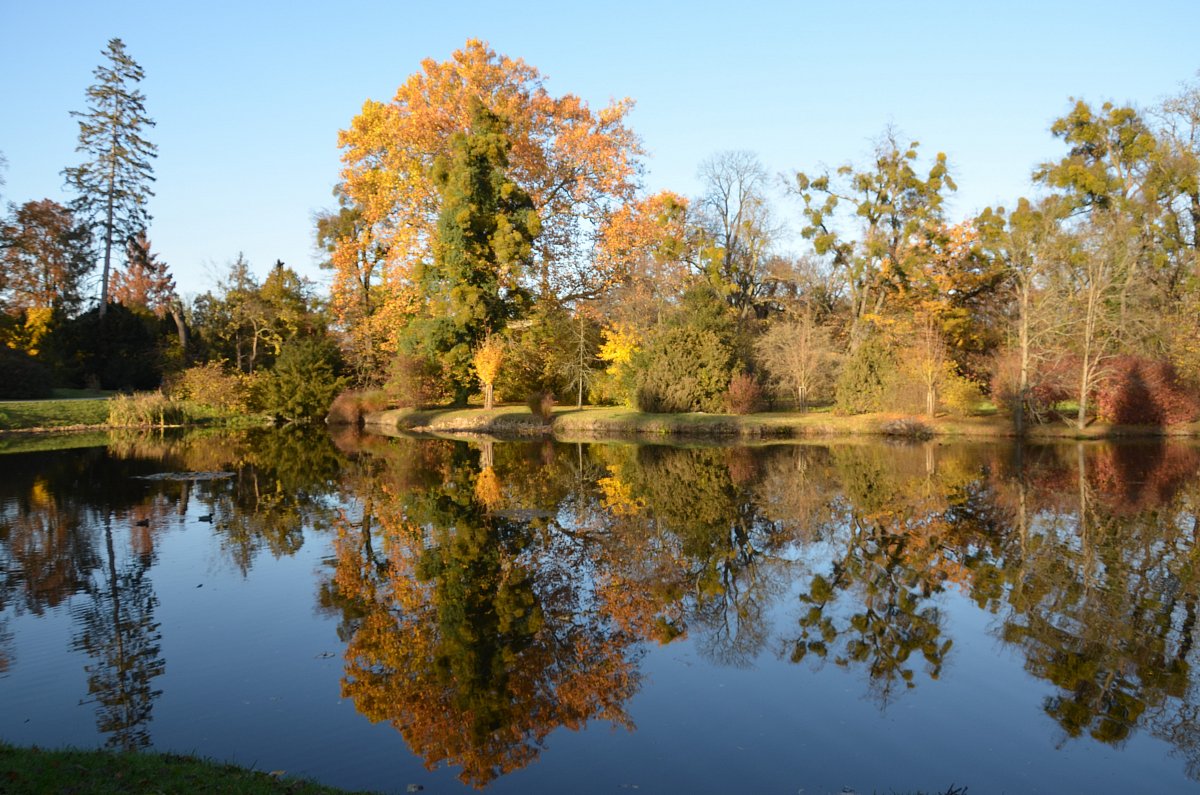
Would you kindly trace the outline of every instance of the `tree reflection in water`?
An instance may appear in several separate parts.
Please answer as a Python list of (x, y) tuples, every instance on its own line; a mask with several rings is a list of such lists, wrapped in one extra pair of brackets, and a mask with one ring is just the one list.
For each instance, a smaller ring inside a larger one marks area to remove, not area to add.
[[(1047, 689), (1043, 706), (1066, 744), (1076, 737), (1119, 746), (1140, 731), (1169, 742), (1193, 778), (1200, 778), (1200, 719), (1194, 642), (1200, 591), (1200, 454), (1194, 445), (1170, 443), (1029, 446), (848, 443), (739, 448), (697, 448), (345, 438), (250, 431), (231, 435), (124, 436), (105, 449), (0, 459), (0, 672), (18, 654), (5, 629), (12, 617), (70, 604), (99, 726), (112, 747), (144, 747), (164, 665), (152, 578), (159, 532), (186, 514), (206, 514), (230, 567), (246, 575), (261, 555), (290, 556), (314, 533), (330, 532), (333, 554), (317, 600), (339, 619), (337, 633), (347, 645), (342, 689), (367, 718), (393, 724), (428, 765), (455, 765), (464, 781), (478, 786), (537, 759), (553, 731), (601, 720), (632, 729), (628, 701), (640, 688), (639, 659), (649, 645), (688, 638), (703, 655), (719, 665), (749, 666), (769, 652), (804, 666), (836, 665), (858, 676), (881, 710), (943, 676), (956, 651), (949, 614), (969, 603), (990, 614), (994, 635), (1022, 657), (1026, 671)], [(231, 472), (219, 482), (137, 481), (133, 476), (167, 469)]]
[[(748, 666), (768, 647), (790, 659), (860, 670), (881, 709), (924, 680), (938, 680), (954, 647), (946, 629), (945, 600), (957, 592), (994, 615), (997, 636), (1023, 653), (1029, 673), (1056, 688), (1044, 706), (1066, 735), (1119, 744), (1140, 726), (1173, 743), (1195, 775), (1200, 752), (1191, 658), (1197, 605), (1197, 451), (1184, 445), (1026, 447), (850, 444), (721, 449), (591, 445), (587, 447), (485, 444), (478, 450), (446, 442), (392, 441), (359, 458), (346, 488), (360, 499), (361, 512), (338, 523), (337, 570), (328, 598), (340, 606), (350, 644), (344, 688), (369, 718), (391, 721), (428, 764), (457, 764), (464, 781), (479, 785), (533, 760), (551, 730), (600, 717), (629, 725), (622, 704), (638, 687), (636, 641), (693, 637), (702, 653), (721, 665)], [(795, 598), (792, 628), (771, 626), (771, 618)]]
[[(337, 537), (336, 597), (355, 624), (347, 651), (343, 691), (370, 720), (391, 722), (430, 767), (444, 762), (460, 767), (462, 781), (479, 786), (536, 759), (549, 733), (560, 727), (578, 729), (594, 718), (632, 727), (622, 705), (639, 687), (633, 633), (614, 616), (615, 607), (593, 554), (598, 549), (585, 534), (567, 531), (558, 521), (555, 509), (568, 492), (555, 486), (570, 481), (570, 466), (552, 456), (533, 472), (519, 447), (514, 462), (459, 445), (399, 445), (379, 467), (366, 466), (356, 473), (364, 508), (358, 520), (343, 519)], [(520, 508), (510, 503), (506, 479), (511, 466), (522, 480)]]
[[(277, 434), (260, 430), (233, 434), (116, 434), (108, 447), (0, 457), (0, 652), (0, 672), (9, 666), (15, 654), (5, 627), (11, 616), (27, 612), (37, 615), (68, 603), (74, 626), (72, 648), (86, 654), (87, 693), (80, 702), (95, 704), (97, 727), (110, 747), (126, 750), (150, 747), (153, 705), (162, 692), (154, 682), (165, 672), (160, 627), (154, 615), (159, 603), (149, 573), (155, 564), (157, 539), (172, 521), (181, 521), (191, 500), (198, 501), (223, 539), (231, 563), (245, 574), (256, 551), (264, 547), (277, 554), (290, 554), (300, 547), (306, 529), (329, 523), (342, 460), (324, 434)], [(192, 483), (186, 479), (146, 480), (139, 477), (163, 471), (230, 471), (234, 478)]]

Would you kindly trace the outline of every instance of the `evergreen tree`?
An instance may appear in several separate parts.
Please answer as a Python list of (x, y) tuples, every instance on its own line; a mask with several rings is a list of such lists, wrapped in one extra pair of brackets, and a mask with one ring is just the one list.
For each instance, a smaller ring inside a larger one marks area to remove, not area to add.
[(144, 110), (145, 97), (137, 87), (144, 75), (143, 70), (126, 52), (124, 44), (118, 37), (110, 40), (104, 54), (109, 62), (95, 69), (96, 82), (87, 89), (87, 111), (71, 113), (79, 122), (79, 143), (76, 149), (87, 157), (81, 165), (63, 170), (67, 185), (77, 193), (72, 209), (93, 229), (103, 254), (99, 312), (104, 315), (109, 297), (109, 285), (113, 248), (119, 250), (151, 220), (146, 206), (153, 193), (149, 186), (153, 179), (151, 162), (157, 155), (157, 147), (142, 136), (143, 128), (155, 126)]
[(450, 156), (436, 160), (432, 175), (442, 197), (433, 262), (420, 269), (416, 279), (428, 301), (424, 317), (413, 323), (409, 330), (411, 346), (433, 359), (441, 361), (457, 402), (463, 402), (475, 384), (471, 368), (472, 352), (488, 334), (502, 331), (508, 321), (520, 313), (527, 297), (519, 282), (526, 274), (532, 254), (532, 243), (541, 229), (531, 197), (507, 176), (510, 142), (501, 119), (478, 103), (474, 104), (470, 134), (457, 134), (451, 139)]

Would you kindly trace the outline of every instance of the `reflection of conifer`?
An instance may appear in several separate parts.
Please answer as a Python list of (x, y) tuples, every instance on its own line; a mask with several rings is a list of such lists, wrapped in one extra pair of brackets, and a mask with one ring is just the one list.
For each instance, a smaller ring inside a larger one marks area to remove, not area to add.
[(152, 680), (163, 673), (166, 664), (161, 656), (159, 624), (154, 621), (154, 610), (158, 603), (146, 571), (147, 561), (132, 560), (119, 571), (114, 553), (111, 529), (106, 527), (107, 560), (106, 581), (89, 589), (90, 602), (75, 614), (81, 628), (73, 641), (74, 648), (84, 651), (93, 659), (85, 668), (88, 674), (88, 701), (96, 704), (97, 729), (108, 736), (105, 744), (111, 748), (134, 750), (151, 746), (149, 724), (154, 701), (162, 692), (153, 688)]
[[(391, 565), (382, 569), (357, 555), (369, 554), (367, 545), (353, 542), (349, 533), (339, 538), (338, 590), (360, 588), (360, 593), (343, 595), (365, 611), (349, 644), (343, 691), (370, 720), (390, 720), (430, 767), (444, 762), (460, 767), (462, 781), (478, 786), (536, 760), (546, 735), (560, 727), (579, 729), (595, 717), (628, 726), (622, 705), (637, 689), (638, 679), (628, 647), (633, 640), (596, 604), (584, 572), (551, 554), (551, 537), (532, 531), (533, 525), (493, 513), (479, 497), (480, 462), (464, 448), (442, 447), (439, 460), (428, 462), (439, 477), (419, 484), (404, 476), (409, 488), (396, 492), (394, 473), (380, 472), (368, 499), (380, 523), (379, 535)], [(568, 495), (557, 489), (548, 503), (543, 495), (526, 503), (531, 513), (546, 513)], [(498, 477), (502, 462), (482, 470)], [(402, 470), (412, 463), (396, 462)]]

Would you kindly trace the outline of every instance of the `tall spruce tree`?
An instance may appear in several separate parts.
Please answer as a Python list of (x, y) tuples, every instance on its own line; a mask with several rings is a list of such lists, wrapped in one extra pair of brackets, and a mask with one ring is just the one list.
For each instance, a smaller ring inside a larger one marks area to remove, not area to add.
[(471, 364), (473, 350), (490, 334), (502, 332), (508, 321), (518, 316), (529, 300), (520, 280), (527, 275), (532, 255), (532, 245), (542, 227), (530, 196), (508, 177), (510, 141), (505, 131), (505, 121), (475, 100), (470, 131), (453, 134), (449, 155), (437, 159), (431, 173), (440, 193), (441, 206), (433, 249), (433, 261), (419, 268), (415, 277), (427, 300), (424, 315), (408, 327), (409, 345), (442, 365), (446, 382), (453, 387), (456, 402), (464, 402), (474, 385)]
[(143, 137), (143, 130), (156, 124), (146, 114), (144, 96), (137, 87), (144, 76), (143, 69), (127, 54), (122, 39), (112, 38), (104, 52), (107, 62), (94, 70), (96, 82), (87, 89), (87, 110), (71, 112), (79, 124), (79, 143), (75, 151), (85, 153), (86, 159), (81, 165), (63, 170), (67, 185), (77, 193), (71, 208), (92, 228), (103, 255), (99, 312), (103, 318), (108, 303), (112, 253), (124, 250), (126, 243), (145, 228), (150, 219), (147, 209), (148, 199), (154, 195), (149, 185), (154, 181), (152, 161), (157, 155), (157, 147)]

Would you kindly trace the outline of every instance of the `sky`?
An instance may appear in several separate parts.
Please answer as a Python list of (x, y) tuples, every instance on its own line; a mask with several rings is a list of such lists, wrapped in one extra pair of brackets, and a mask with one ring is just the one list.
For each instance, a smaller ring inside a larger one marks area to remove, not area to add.
[[(119, 37), (147, 75), (141, 85), (154, 127), (147, 136), (158, 146), (150, 239), (186, 296), (206, 291), (241, 251), (261, 278), (278, 258), (314, 280), (325, 280), (314, 243), (313, 215), (336, 204), (330, 194), (341, 168), (337, 137), (368, 99), (387, 101), (426, 56), (444, 61), (469, 38), (483, 38), (499, 53), (522, 58), (541, 72), (552, 95), (576, 94), (598, 109), (614, 98), (632, 97), (637, 104), (628, 121), (647, 149), (644, 188), (698, 195), (697, 166), (722, 150), (750, 150), (779, 176), (862, 161), (888, 125), (921, 144), (924, 164), (937, 151), (945, 151), (959, 189), (948, 204), (953, 221), (1034, 192), (1028, 177), (1037, 163), (1062, 156), (1065, 148), (1048, 131), (1074, 98), (1152, 108), (1200, 71), (1200, 4), (1191, 0), (1122, 2), (752, 2), (570, 2), (305, 2), (243, 2), (0, 1), (0, 149), (8, 162), (0, 194), (7, 203), (49, 198), (67, 202), (61, 170), (81, 163), (72, 111), (85, 109), (85, 92), (110, 37)], [(780, 192), (776, 207), (780, 220), (799, 228), (799, 207)]]

